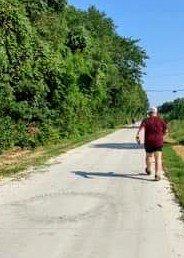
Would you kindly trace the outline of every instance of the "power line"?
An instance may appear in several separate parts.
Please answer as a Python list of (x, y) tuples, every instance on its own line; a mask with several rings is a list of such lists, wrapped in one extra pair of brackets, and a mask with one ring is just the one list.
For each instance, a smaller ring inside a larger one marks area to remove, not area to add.
[(149, 89), (145, 91), (148, 92), (156, 92), (160, 93), (165, 92), (169, 92), (173, 93), (184, 92), (184, 89), (180, 89), (174, 90), (170, 89), (160, 90), (153, 89)]

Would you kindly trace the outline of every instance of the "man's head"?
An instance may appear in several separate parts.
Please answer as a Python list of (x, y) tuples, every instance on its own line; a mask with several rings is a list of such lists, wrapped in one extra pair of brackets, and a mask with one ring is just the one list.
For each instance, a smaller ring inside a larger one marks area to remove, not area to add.
[(147, 112), (149, 116), (157, 116), (158, 114), (158, 109), (156, 107), (152, 107), (150, 108), (149, 108), (148, 112)]

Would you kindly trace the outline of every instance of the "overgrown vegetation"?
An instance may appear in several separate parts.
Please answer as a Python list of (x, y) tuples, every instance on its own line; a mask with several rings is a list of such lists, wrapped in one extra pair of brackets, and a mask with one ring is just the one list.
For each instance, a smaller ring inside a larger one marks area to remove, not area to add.
[(166, 174), (170, 180), (174, 191), (179, 201), (183, 208), (184, 208), (184, 175), (183, 171), (184, 167), (184, 160), (178, 155), (176, 153), (173, 149), (172, 146), (166, 145), (166, 147), (164, 149), (164, 162), (166, 167)]
[(114, 126), (128, 122), (133, 118), (138, 120), (147, 109), (147, 97), (141, 86), (142, 69), (145, 65), (146, 55), (145, 51), (138, 45), (138, 41), (121, 37), (117, 35), (113, 21), (94, 7), (90, 7), (87, 11), (80, 11), (67, 4), (65, 0), (0, 0), (0, 151), (16, 146), (25, 147), (35, 147), (49, 141), (57, 142), (63, 139), (75, 139), (83, 135)]
[(165, 116), (165, 118), (169, 120), (169, 121), (174, 120), (180, 120), (184, 119), (184, 98), (179, 98), (173, 101), (167, 102), (166, 102), (159, 108), (160, 112)]
[(159, 109), (161, 113), (164, 117), (166, 119), (169, 121), (169, 133), (171, 138), (172, 138), (178, 143), (184, 144), (184, 98), (180, 98), (173, 101), (164, 103)]
[(164, 117), (169, 123), (169, 139), (174, 141), (172, 144), (168, 142), (164, 148), (164, 162), (166, 169), (166, 174), (170, 180), (174, 191), (178, 199), (182, 206), (183, 208), (184, 206), (184, 161), (183, 156), (184, 150), (184, 146), (178, 144), (183, 144), (184, 142), (184, 98), (180, 98), (182, 99), (177, 99), (173, 101), (164, 103), (159, 109), (161, 113)]
[(184, 119), (182, 120), (174, 120), (170, 121), (169, 128), (170, 126), (169, 131), (170, 131), (169, 133), (171, 138), (173, 138), (176, 142), (180, 144), (184, 144)]

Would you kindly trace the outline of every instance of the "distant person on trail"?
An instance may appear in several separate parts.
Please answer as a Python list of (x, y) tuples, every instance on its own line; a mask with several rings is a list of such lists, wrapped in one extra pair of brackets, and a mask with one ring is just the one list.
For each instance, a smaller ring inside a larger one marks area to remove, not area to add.
[(136, 121), (133, 117), (132, 119), (132, 127), (133, 129), (136, 125)]
[(149, 176), (152, 172), (152, 162), (154, 158), (155, 160), (155, 180), (158, 181), (161, 179), (161, 174), (163, 170), (162, 161), (162, 152), (164, 140), (163, 139), (167, 131), (167, 125), (165, 121), (159, 117), (157, 107), (153, 107), (148, 110), (148, 116), (147, 118), (143, 120), (139, 128), (136, 138), (139, 144), (140, 142), (140, 133), (144, 128), (144, 135), (145, 141), (144, 145), (146, 153), (146, 169), (145, 171)]

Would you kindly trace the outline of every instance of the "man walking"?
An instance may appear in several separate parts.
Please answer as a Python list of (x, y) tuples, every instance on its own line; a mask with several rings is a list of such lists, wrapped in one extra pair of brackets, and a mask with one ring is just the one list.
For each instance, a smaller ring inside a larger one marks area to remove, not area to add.
[(158, 181), (161, 179), (161, 174), (163, 169), (162, 164), (162, 158), (163, 140), (164, 136), (166, 133), (167, 129), (167, 125), (165, 121), (158, 116), (158, 111), (156, 107), (153, 107), (148, 110), (148, 118), (145, 119), (141, 124), (138, 131), (136, 138), (139, 143), (140, 141), (140, 133), (144, 128), (145, 143), (144, 143), (146, 154), (146, 172), (149, 176), (150, 175), (152, 171), (152, 162), (154, 158), (155, 160), (155, 180)]

